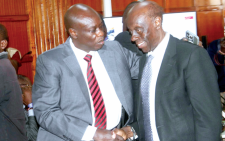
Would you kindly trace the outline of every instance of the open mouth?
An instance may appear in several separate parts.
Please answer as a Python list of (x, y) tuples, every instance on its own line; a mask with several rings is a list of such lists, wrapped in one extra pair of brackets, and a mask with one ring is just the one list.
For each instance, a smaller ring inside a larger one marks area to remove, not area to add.
[(140, 42), (142, 43), (137, 43), (137, 46), (140, 47), (146, 42)]
[(102, 39), (97, 42), (99, 44), (104, 44), (104, 39)]

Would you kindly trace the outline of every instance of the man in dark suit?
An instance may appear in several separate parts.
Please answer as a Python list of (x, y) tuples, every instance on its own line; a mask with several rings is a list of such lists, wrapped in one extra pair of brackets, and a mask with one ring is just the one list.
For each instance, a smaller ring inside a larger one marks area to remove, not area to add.
[(104, 42), (104, 29), (102, 21), (98, 13), (88, 6), (81, 4), (76, 4), (68, 9), (64, 17), (64, 22), (67, 30), (70, 36), (65, 43), (55, 48), (44, 53), (38, 57), (36, 67), (36, 73), (32, 91), (32, 98), (34, 106), (34, 112), (40, 126), (37, 138), (37, 141), (59, 141), (66, 140), (70, 141), (87, 140), (105, 140), (109, 141), (114, 140), (123, 140), (123, 138), (115, 134), (111, 130), (119, 125), (126, 111), (129, 120), (125, 122), (125, 125), (133, 121), (133, 97), (132, 92), (131, 77), (137, 79), (138, 75), (138, 66), (139, 58), (132, 52), (124, 48), (117, 41)]
[[(136, 122), (122, 129), (128, 133), (129, 133), (128, 137), (133, 136), (133, 133), (137, 133), (139, 140), (144, 141), (212, 141), (220, 141), (221, 125), (221, 106), (219, 90), (217, 82), (217, 75), (214, 67), (206, 51), (198, 46), (177, 39), (165, 32), (162, 28), (162, 20), (163, 8), (156, 3), (151, 1), (146, 1), (137, 4), (131, 9), (127, 18), (127, 25), (132, 35), (132, 39), (142, 51), (146, 53), (141, 59), (140, 65), (139, 78), (140, 82), (139, 87), (139, 94), (135, 95), (136, 103), (134, 104), (135, 108)], [(131, 128), (133, 132), (130, 132)]]
[(25, 119), (22, 106), (22, 100), (20, 87), (17, 79), (16, 72), (8, 58), (8, 53), (3, 51), (6, 47), (8, 42), (8, 37), (6, 28), (2, 25), (0, 23), (0, 141), (25, 141), (27, 140), (26, 135), (25, 123)]

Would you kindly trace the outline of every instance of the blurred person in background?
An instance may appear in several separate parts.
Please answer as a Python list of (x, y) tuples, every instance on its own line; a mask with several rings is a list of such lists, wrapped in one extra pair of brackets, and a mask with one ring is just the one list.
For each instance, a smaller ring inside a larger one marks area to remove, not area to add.
[(209, 55), (216, 69), (218, 76), (218, 81), (220, 92), (225, 92), (225, 66), (224, 62), (225, 56), (225, 38), (220, 38), (222, 39), (219, 39), (212, 41), (209, 45), (207, 49)]
[(28, 140), (29, 141), (36, 141), (37, 137), (38, 129), (39, 128), (38, 124), (34, 115), (33, 109), (32, 98), (32, 84), (29, 78), (23, 75), (17, 75), (18, 79), (22, 92), (23, 105), (25, 117), (26, 123), (26, 133)]

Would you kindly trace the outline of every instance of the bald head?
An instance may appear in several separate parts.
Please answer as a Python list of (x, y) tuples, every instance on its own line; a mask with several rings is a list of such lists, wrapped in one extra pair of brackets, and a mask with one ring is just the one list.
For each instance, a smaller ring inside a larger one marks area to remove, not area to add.
[(137, 13), (141, 13), (149, 16), (150, 18), (159, 17), (162, 19), (162, 16), (164, 12), (163, 8), (156, 3), (157, 2), (151, 1), (143, 1), (145, 2), (141, 2), (132, 7), (131, 11), (128, 13), (132, 13), (130, 12), (135, 13), (133, 12)]
[(95, 10), (88, 6), (83, 4), (77, 4), (70, 7), (65, 14), (64, 18), (64, 22), (68, 33), (69, 33), (71, 39), (76, 48), (78, 48), (86, 52), (95, 51), (101, 49), (104, 44), (104, 26), (102, 20), (99, 15)]
[(98, 16), (100, 18), (98, 13), (95, 10), (88, 6), (83, 4), (76, 4), (72, 6), (71, 6), (67, 11), (64, 16), (64, 23), (67, 31), (70, 35), (69, 30), (71, 28), (73, 28), (77, 26), (78, 22), (85, 17)]

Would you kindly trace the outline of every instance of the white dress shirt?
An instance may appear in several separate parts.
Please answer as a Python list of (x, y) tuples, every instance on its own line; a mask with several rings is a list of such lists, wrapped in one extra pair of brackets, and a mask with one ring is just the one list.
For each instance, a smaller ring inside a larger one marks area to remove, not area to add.
[(159, 72), (161, 65), (165, 52), (165, 51), (167, 47), (170, 36), (169, 32), (168, 34), (167, 32), (164, 38), (156, 48), (152, 51), (147, 54), (147, 56), (152, 55), (154, 57), (152, 61), (151, 62), (152, 74), (150, 86), (149, 88), (150, 96), (149, 103), (150, 101), (150, 119), (152, 131), (153, 136), (153, 140), (155, 141), (159, 141), (159, 139), (156, 125), (155, 118), (155, 94), (156, 84)]
[(88, 126), (82, 138), (82, 140), (93, 140), (93, 137), (97, 129), (98, 128), (94, 127), (95, 123), (94, 111), (93, 102), (89, 89), (88, 83), (87, 80), (87, 68), (88, 64), (86, 60), (84, 60), (84, 57), (88, 54), (92, 55), (92, 59), (91, 60), (92, 66), (102, 94), (104, 100), (106, 111), (107, 120), (107, 124), (106, 129), (109, 130), (113, 129), (115, 127), (119, 124), (121, 116), (122, 105), (116, 93), (112, 83), (105, 68), (100, 56), (99, 55), (97, 51), (91, 51), (88, 53), (75, 47), (70, 38), (70, 45), (77, 59), (84, 77), (89, 93), (90, 100), (91, 106), (93, 123), (92, 126)]

